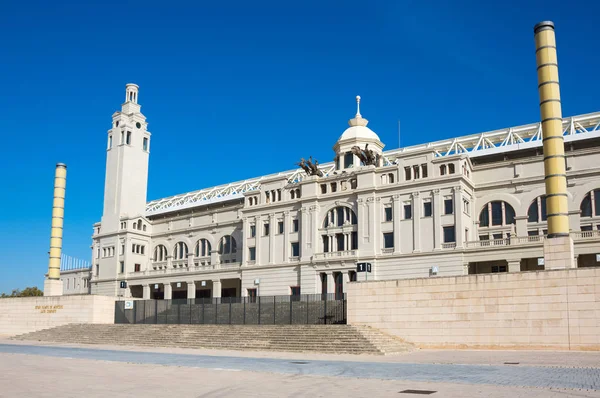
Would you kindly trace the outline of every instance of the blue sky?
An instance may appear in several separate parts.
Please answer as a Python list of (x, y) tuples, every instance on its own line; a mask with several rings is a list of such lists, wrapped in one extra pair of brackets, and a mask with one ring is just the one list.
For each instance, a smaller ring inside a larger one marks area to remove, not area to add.
[(140, 84), (139, 100), (153, 136), (148, 193), (148, 200), (292, 168), (299, 158), (311, 155), (323, 163), (333, 158), (332, 146), (355, 112), (355, 95), (362, 95), (361, 112), (389, 149), (398, 147), (397, 120), (401, 120), (403, 146), (533, 122), (539, 118), (532, 26), (546, 18), (556, 22), (564, 116), (600, 110), (598, 70), (600, 51), (593, 15), (600, 13), (600, 2), (572, 1), (483, 2), (479, 1), (283, 1), (163, 2), (141, 1), (31, 2), (3, 1), (0, 16), (0, 123), (3, 186), (0, 198), (0, 292), (32, 285), (42, 286), (47, 265), (54, 165), (64, 161), (68, 166), (64, 253), (89, 259), (92, 226), (102, 215), (106, 135), (113, 112), (121, 108), (126, 82)]

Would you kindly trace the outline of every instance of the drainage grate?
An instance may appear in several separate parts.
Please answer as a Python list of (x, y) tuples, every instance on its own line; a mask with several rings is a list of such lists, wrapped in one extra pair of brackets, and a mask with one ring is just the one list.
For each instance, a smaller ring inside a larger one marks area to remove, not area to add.
[(504, 362), (505, 365), (518, 365), (521, 363), (519, 362)]
[(289, 363), (295, 364), (299, 364), (304, 365), (302, 364), (307, 364), (310, 362), (297, 361), (293, 361)]
[(398, 393), (409, 394), (428, 395), (436, 393), (438, 391), (424, 390), (414, 390), (411, 389), (407, 390), (403, 390)]

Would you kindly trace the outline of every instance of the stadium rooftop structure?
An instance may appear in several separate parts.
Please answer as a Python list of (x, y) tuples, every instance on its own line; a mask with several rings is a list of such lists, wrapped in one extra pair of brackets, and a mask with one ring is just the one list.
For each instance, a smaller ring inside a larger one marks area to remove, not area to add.
[[(542, 147), (542, 132), (540, 123), (530, 124), (450, 139), (396, 149), (384, 152), (384, 166), (396, 164), (397, 159), (414, 152), (426, 150), (434, 150), (437, 157), (443, 157), (464, 154), (471, 158), (509, 152), (531, 148)], [(278, 177), (286, 177), (291, 185), (302, 181), (306, 174), (302, 169), (297, 169), (204, 189), (148, 202), (146, 208), (146, 215), (150, 216), (221, 202), (242, 198), (244, 193), (260, 189), (261, 181)], [(600, 137), (600, 112), (596, 112), (563, 119), (563, 134), (566, 142), (570, 142)], [(323, 163), (319, 168), (325, 177), (331, 175), (335, 170), (334, 162)]]

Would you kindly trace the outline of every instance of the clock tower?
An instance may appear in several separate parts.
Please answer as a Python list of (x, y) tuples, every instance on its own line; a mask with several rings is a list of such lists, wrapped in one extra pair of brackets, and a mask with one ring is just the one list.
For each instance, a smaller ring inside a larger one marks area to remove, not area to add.
[(147, 129), (146, 117), (141, 113), (138, 98), (139, 87), (135, 84), (126, 84), (126, 97), (121, 109), (112, 115), (112, 128), (108, 130), (107, 145), (107, 154), (103, 214), (101, 224), (102, 233), (112, 233), (122, 229), (121, 221), (145, 216), (149, 154), (151, 133)]

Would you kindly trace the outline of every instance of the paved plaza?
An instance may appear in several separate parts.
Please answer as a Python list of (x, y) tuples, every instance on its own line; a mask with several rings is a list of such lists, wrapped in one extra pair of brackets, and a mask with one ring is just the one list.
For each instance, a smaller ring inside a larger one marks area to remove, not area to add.
[(264, 397), (329, 397), (333, 396), (372, 397), (416, 397), (422, 394), (398, 393), (405, 390), (419, 390), (436, 391), (428, 396), (447, 397), (600, 397), (600, 353), (500, 351), (420, 351), (388, 357), (317, 355), (280, 353), (228, 352), (198, 350), (126, 348), (79, 346), (53, 346), (3, 341), (0, 346), (0, 396), (55, 397), (139, 397), (162, 397), (166, 396), (193, 397), (257, 396)]

